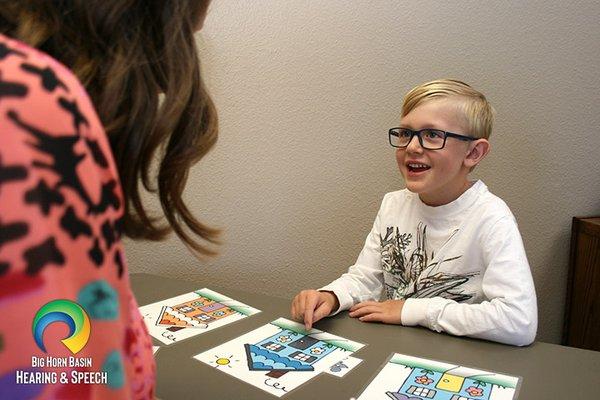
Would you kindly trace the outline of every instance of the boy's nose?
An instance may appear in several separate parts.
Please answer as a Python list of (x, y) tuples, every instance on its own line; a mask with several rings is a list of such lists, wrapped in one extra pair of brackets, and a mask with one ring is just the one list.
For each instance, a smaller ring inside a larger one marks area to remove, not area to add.
[(422, 146), (420, 145), (419, 138), (415, 134), (410, 140), (406, 148), (407, 152), (422, 152), (423, 150)]

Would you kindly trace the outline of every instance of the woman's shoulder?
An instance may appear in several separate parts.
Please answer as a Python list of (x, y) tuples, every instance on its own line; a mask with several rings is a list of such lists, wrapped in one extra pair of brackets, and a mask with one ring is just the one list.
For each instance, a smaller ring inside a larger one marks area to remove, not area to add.
[(85, 89), (73, 72), (54, 58), (24, 43), (0, 34), (0, 121), (4, 126), (7, 121), (20, 126), (21, 119), (27, 117), (29, 122), (37, 122), (42, 124), (51, 131), (68, 129), (62, 123), (69, 125), (79, 134), (96, 136), (103, 130), (91, 101)]
[(2, 128), (0, 135), (0, 143), (5, 151), (0, 153), (13, 152), (21, 148), (20, 158), (33, 151), (51, 151), (54, 145), (64, 148), (70, 146), (81, 146), (75, 142), (84, 142), (88, 151), (102, 168), (107, 168), (115, 175), (114, 165), (110, 165), (111, 151), (101, 123), (93, 105), (85, 89), (73, 72), (51, 56), (12, 38), (0, 34), (0, 124)]
[[(79, 96), (87, 98), (85, 90), (75, 75), (64, 65), (49, 55), (18, 40), (0, 34), (0, 68), (2, 73), (1, 77), (3, 84), (8, 80), (17, 80), (26, 85), (40, 85), (48, 94), (58, 90), (62, 90), (74, 96)], [(6, 86), (3, 85), (2, 96), (8, 96), (12, 93), (16, 96), (23, 92), (19, 90), (6, 93)]]

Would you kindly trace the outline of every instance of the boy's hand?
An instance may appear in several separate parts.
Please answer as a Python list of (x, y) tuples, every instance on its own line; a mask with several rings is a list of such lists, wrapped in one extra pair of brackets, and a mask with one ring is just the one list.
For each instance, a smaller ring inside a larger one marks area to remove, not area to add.
[(350, 308), (349, 316), (358, 319), (363, 322), (381, 322), (391, 324), (401, 324), (401, 313), (405, 300), (387, 300), (382, 302), (368, 301), (357, 304)]
[(339, 307), (339, 302), (336, 296), (331, 292), (325, 292), (314, 290), (303, 290), (292, 300), (291, 311), (292, 318), (300, 322), (304, 322), (307, 331), (311, 329), (312, 324), (329, 315), (331, 312)]

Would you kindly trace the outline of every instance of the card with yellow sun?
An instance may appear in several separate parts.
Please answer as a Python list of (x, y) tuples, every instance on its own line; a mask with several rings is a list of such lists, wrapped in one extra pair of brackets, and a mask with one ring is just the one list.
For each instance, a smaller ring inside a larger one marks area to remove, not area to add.
[(280, 397), (302, 385), (323, 372), (342, 377), (361, 361), (351, 356), (365, 345), (360, 343), (315, 329), (306, 331), (303, 325), (283, 318), (280, 318), (219, 346), (194, 356), (198, 360), (274, 395)]

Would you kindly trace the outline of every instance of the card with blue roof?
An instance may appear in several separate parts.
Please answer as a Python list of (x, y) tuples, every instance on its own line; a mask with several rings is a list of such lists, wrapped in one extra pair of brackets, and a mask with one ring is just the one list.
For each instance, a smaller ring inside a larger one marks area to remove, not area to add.
[(197, 355), (194, 358), (276, 396), (281, 397), (323, 372), (336, 375), (335, 371), (340, 370), (343, 364), (346, 373), (358, 363), (352, 355), (366, 345), (312, 328), (307, 332), (304, 325), (282, 318), (280, 318), (219, 346)]

